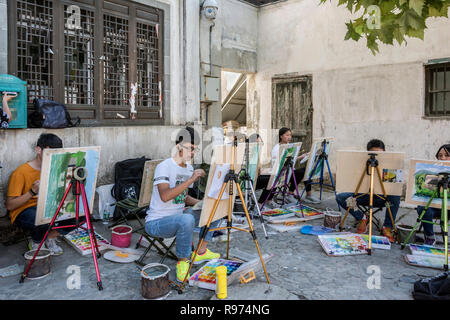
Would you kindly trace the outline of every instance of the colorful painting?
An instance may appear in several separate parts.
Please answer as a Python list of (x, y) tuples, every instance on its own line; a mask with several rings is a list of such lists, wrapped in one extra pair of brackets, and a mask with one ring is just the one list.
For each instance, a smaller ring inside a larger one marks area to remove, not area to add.
[[(92, 253), (90, 239), (89, 234), (85, 229), (78, 228), (63, 236), (64, 238), (76, 251), (82, 255), (87, 255)], [(107, 249), (106, 245), (110, 245), (110, 242), (96, 232), (94, 231), (98, 246), (100, 252)]]
[[(437, 183), (442, 176), (438, 175), (445, 172), (450, 174), (450, 161), (439, 161), (417, 160), (410, 160), (410, 173), (408, 181), (406, 197), (406, 202), (412, 204), (425, 206), (431, 198), (437, 187)], [(436, 208), (441, 208), (442, 204), (442, 198), (436, 196), (435, 197), (429, 206)], [(443, 193), (441, 191), (440, 196), (442, 197)]]
[[(372, 235), (372, 248), (375, 248), (389, 250), (391, 249), (391, 244), (388, 238), (383, 236), (380, 236)], [(368, 245), (369, 241), (369, 235), (365, 234), (360, 235), (364, 238)]]
[[(247, 169), (253, 186), (255, 186), (257, 181), (260, 153), (260, 145), (257, 143), (249, 143), (249, 152), (248, 167)], [(242, 191), (243, 190), (245, 190), (245, 183), (242, 179), (242, 175), (244, 174), (243, 170), (240, 176), (241, 183), (240, 183)], [(244, 162), (243, 165), (245, 164)]]
[(319, 235), (318, 240), (327, 255), (332, 256), (342, 256), (363, 254), (367, 254), (366, 250), (368, 247), (366, 242), (360, 235), (354, 234), (344, 234), (342, 235)]
[(324, 217), (324, 213), (321, 211), (317, 209), (304, 205), (300, 206), (302, 207), (295, 205), (297, 206), (289, 207), (286, 209), (294, 213), (295, 213), (296, 216), (301, 218), (305, 218), (305, 220), (311, 220), (320, 218)]
[(400, 169), (383, 169), (382, 174), (382, 180), (383, 182), (392, 183), (401, 183), (405, 182), (404, 177), (404, 171)]
[[(35, 224), (40, 225), (50, 223), (55, 214), (74, 173), (76, 168), (84, 168), (84, 173), (86, 177), (84, 185), (89, 208), (92, 213), (98, 169), (100, 158), (100, 147), (81, 147), (78, 148), (44, 149), (42, 164), (41, 169), (39, 193)], [(76, 206), (76, 202), (72, 192), (69, 192), (58, 214), (57, 221), (70, 219), (75, 217)], [(79, 213), (81, 217), (85, 214), (80, 195), (80, 208)], [(82, 175), (79, 170), (78, 175)]]
[[(434, 246), (421, 245), (409, 244), (409, 247), (412, 254), (417, 255), (427, 256), (434, 257), (445, 257), (445, 250), (442, 248), (432, 247)], [(447, 251), (450, 253), (450, 250)]]
[[(300, 142), (296, 143), (280, 145), (279, 154), (279, 158), (275, 163), (272, 169), (272, 174), (268, 183), (267, 188), (269, 191), (272, 187), (277, 177), (281, 172), (285, 165), (286, 161), (290, 156), (293, 159), (292, 164), (293, 169), (295, 164), (295, 159), (296, 159), (300, 151), (302, 143)], [(275, 188), (284, 186), (286, 176), (282, 176), (284, 177), (280, 177), (276, 186), (274, 186)], [(289, 182), (292, 173), (291, 169), (284, 173), (287, 174), (287, 181)], [(298, 184), (301, 181), (297, 181)]]
[(414, 266), (420, 267), (424, 267), (436, 269), (444, 269), (444, 267), (445, 259), (438, 257), (432, 257), (413, 254), (411, 255), (405, 255), (405, 259), (407, 263), (408, 264)]
[(201, 288), (212, 290), (216, 290), (216, 275), (215, 271), (216, 267), (221, 266), (227, 266), (227, 278), (242, 265), (245, 263), (231, 260), (219, 259), (214, 259), (209, 262), (200, 269), (189, 278), (189, 286), (194, 286), (195, 285)]
[(316, 167), (316, 163), (319, 161), (319, 157), (324, 151), (327, 155), (329, 154), (333, 138), (319, 138), (314, 140), (310, 152), (308, 156), (308, 161), (306, 167), (305, 175), (304, 176), (303, 181), (318, 179), (320, 178), (320, 174), (322, 170), (323, 165), (325, 165), (325, 162), (319, 162)]

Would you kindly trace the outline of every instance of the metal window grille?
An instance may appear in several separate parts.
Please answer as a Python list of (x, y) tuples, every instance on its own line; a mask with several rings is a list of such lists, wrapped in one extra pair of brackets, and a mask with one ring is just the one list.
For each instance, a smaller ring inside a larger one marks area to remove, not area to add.
[(160, 100), (159, 79), (159, 63), (158, 34), (158, 25), (153, 25), (137, 22), (137, 78), (139, 85), (139, 89), (136, 98), (136, 105), (140, 107), (159, 107), (161, 102)]
[(80, 9), (79, 21), (75, 21), (80, 24), (71, 24), (72, 14), (68, 5), (64, 5), (64, 66), (65, 70), (64, 75), (64, 80), (65, 90), (64, 99), (66, 104), (95, 105), (94, 94), (94, 67), (95, 63), (94, 54), (94, 32), (95, 28), (94, 17), (94, 12), (84, 9)]
[(129, 106), (129, 95), (130, 91), (129, 70), (128, 41), (128, 22), (126, 19), (107, 14), (104, 14), (104, 59), (104, 101), (105, 105), (125, 106)]
[(17, 76), (27, 82), (27, 86), (28, 101), (31, 102), (36, 98), (54, 99), (53, 68), (54, 55), (52, 38), (53, 36), (53, 4), (51, 1), (37, 0), (19, 1), (17, 3), (17, 14), (16, 18), (17, 34), (16, 48), (17, 60)]
[(450, 63), (442, 63), (438, 64), (425, 66), (426, 74), (426, 115), (431, 116), (450, 116)]

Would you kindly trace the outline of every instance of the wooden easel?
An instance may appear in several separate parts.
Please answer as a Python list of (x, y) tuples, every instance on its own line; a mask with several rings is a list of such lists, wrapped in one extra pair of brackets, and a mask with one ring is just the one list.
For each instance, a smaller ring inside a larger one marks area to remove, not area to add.
[[(198, 254), (199, 249), (203, 243), (206, 235), (209, 231), (227, 230), (227, 260), (229, 256), (230, 233), (232, 229), (245, 232), (249, 232), (252, 236), (255, 243), (262, 266), (264, 270), (267, 281), (270, 285), (270, 280), (265, 266), (250, 217), (248, 212), (243, 193), (239, 184), (239, 176), (234, 172), (235, 164), (237, 143), (237, 139), (235, 136), (232, 149), (232, 155), (230, 169), (227, 175), (225, 176), (223, 184), (210, 214), (207, 222), (200, 236), (199, 242), (189, 265), (189, 268), (184, 279), (179, 288), (179, 294), (183, 291), (184, 287), (193, 264)], [(232, 226), (233, 193), (234, 195), (233, 185), (235, 185), (242, 203), (249, 227), (249, 230), (238, 228)], [(209, 230), (210, 226), (228, 183), (229, 183), (228, 213), (227, 220), (228, 218), (227, 226)]]

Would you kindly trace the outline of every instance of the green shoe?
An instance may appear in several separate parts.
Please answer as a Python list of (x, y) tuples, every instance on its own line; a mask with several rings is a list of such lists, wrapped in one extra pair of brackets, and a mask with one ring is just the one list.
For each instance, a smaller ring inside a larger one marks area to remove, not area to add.
[(188, 273), (189, 267), (189, 262), (187, 261), (178, 261), (176, 269), (177, 273), (177, 279), (179, 282), (183, 282), (185, 278), (188, 280), (190, 276), (188, 274), (186, 278), (186, 275)]
[[(221, 258), (219, 253), (215, 253), (209, 250), (210, 249), (205, 249), (207, 250), (202, 254), (197, 254), (194, 264), (198, 264), (215, 259)], [(195, 258), (194, 257), (194, 254), (193, 252), (191, 259)]]

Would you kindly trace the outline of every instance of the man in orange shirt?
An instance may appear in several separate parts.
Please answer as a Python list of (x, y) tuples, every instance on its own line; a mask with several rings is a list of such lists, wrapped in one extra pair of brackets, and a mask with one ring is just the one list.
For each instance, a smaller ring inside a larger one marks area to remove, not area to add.
[[(37, 249), (44, 236), (50, 224), (35, 226), (36, 209), (37, 205), (43, 150), (46, 148), (63, 148), (62, 140), (54, 134), (41, 134), (37, 142), (36, 151), (36, 157), (32, 160), (19, 166), (12, 174), (9, 181), (9, 185), (6, 202), (6, 207), (10, 215), (11, 222), (26, 230), (29, 230), (32, 240), (32, 245), (33, 249)], [(55, 255), (59, 255), (63, 253), (63, 249), (56, 244), (56, 239), (59, 234), (55, 229), (49, 232), (45, 243), (46, 247)], [(61, 226), (63, 225), (74, 224), (74, 218), (54, 224)], [(70, 229), (63, 229), (65, 234)]]

